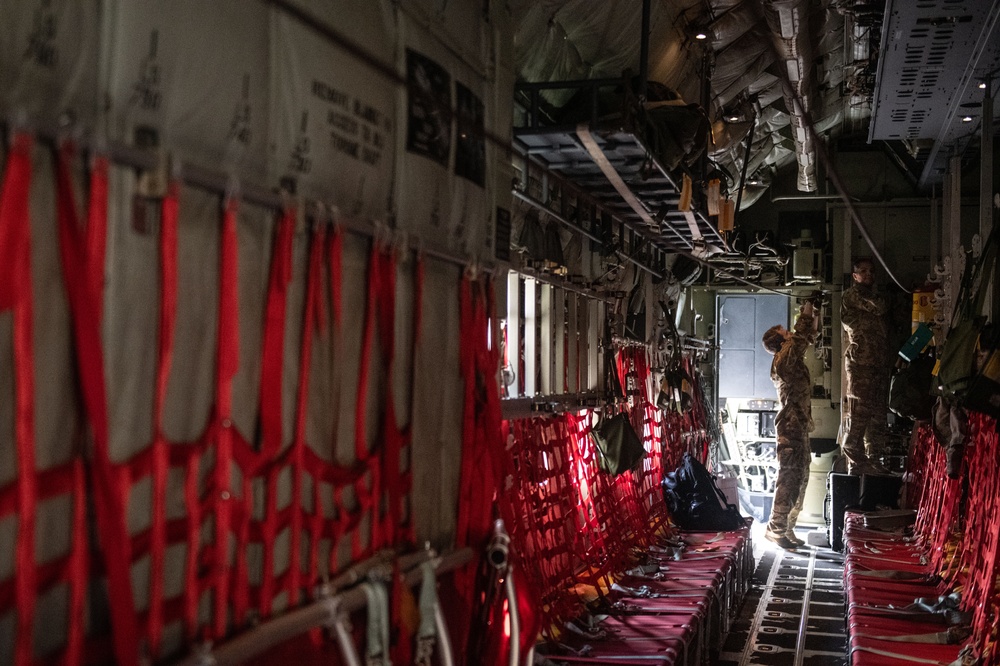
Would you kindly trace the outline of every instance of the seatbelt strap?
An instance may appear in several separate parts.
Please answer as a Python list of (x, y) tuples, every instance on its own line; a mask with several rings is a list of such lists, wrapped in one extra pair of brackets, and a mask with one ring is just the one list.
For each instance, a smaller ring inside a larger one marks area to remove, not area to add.
[(91, 161), (90, 196), (88, 207), (88, 216), (86, 234), (88, 273), (90, 277), (90, 288), (94, 298), (99, 324), (103, 318), (103, 294), (105, 279), (108, 197), (108, 179), (109, 161), (105, 155), (95, 155)]
[(33, 630), (37, 591), (35, 556), (35, 522), (37, 506), (37, 485), (34, 457), (34, 396), (32, 288), (30, 270), (30, 229), (29, 202), (33, 138), (24, 132), (13, 135), (8, 155), (0, 201), (0, 263), (9, 276), (0, 282), (0, 310), (13, 309), (13, 359), (15, 383), (15, 432), (18, 468), (17, 486), (18, 528), (15, 558), (15, 598), (17, 609), (17, 630), (14, 648), (15, 665), (28, 666), (33, 663)]
[(390, 632), (389, 603), (388, 594), (384, 584), (377, 582), (368, 582), (362, 585), (367, 601), (367, 615), (368, 619), (366, 636), (367, 648), (366, 654), (368, 666), (391, 666), (390, 651)]
[[(177, 228), (180, 184), (171, 182), (161, 205), (160, 261), (161, 279), (157, 369), (153, 421), (154, 431), (152, 477), (152, 522), (150, 552), (150, 597), (148, 623), (148, 632), (151, 656), (158, 657), (163, 627), (164, 568), (166, 544), (166, 497), (169, 466), (169, 446), (164, 431), (163, 423), (170, 369), (172, 362), (177, 303), (177, 255), (178, 247)], [(187, 584), (195, 585), (196, 581), (186, 581)]]
[[(256, 465), (265, 465), (274, 460), (283, 445), (283, 384), (284, 346), (288, 293), (292, 275), (292, 257), (296, 224), (296, 210), (287, 206), (276, 224), (271, 258), (262, 347), (262, 371), (259, 402), (260, 408), (261, 448), (259, 456), (255, 457), (255, 470), (243, 470), (248, 478), (257, 473)], [(264, 516), (261, 527), (262, 541), (266, 544), (273, 543), (278, 530), (277, 491), (277, 472), (269, 469), (265, 475), (265, 500)], [(262, 618), (270, 618), (275, 591), (274, 556), (273, 549), (265, 547), (263, 551), (263, 568), (260, 587), (259, 612)], [(238, 567), (245, 567), (245, 553), (240, 553)], [(249, 540), (249, 525), (243, 528)]]
[(284, 343), (288, 290), (292, 277), (292, 247), (296, 216), (295, 209), (286, 208), (277, 224), (272, 254), (263, 334), (261, 384), (260, 388), (261, 454), (266, 459), (270, 459), (280, 450), (282, 442), (282, 369), (284, 361)]
[[(306, 445), (305, 438), (310, 377), (311, 356), (314, 330), (320, 319), (319, 312), (323, 310), (321, 284), (323, 253), (326, 247), (325, 228), (321, 226), (311, 233), (305, 295), (305, 313), (300, 352), (298, 388), (296, 400), (295, 431), (291, 457), (292, 503), (288, 588), (289, 606), (298, 605), (301, 588), (301, 557), (303, 520), (302, 493), (303, 450)], [(309, 584), (315, 579), (315, 567), (316, 559), (313, 555), (318, 545), (315, 541), (310, 544)], [(321, 513), (321, 506), (317, 505), (314, 510)]]
[(418, 666), (431, 666), (437, 634), (436, 617), (438, 602), (435, 562), (431, 561), (422, 563), (422, 581), (419, 601), (420, 621), (417, 634), (417, 643), (414, 664)]

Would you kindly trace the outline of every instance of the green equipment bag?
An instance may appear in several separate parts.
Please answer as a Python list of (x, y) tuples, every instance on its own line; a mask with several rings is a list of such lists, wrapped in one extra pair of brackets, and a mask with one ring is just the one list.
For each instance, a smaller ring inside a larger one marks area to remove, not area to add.
[(891, 411), (900, 416), (915, 420), (927, 420), (931, 418), (935, 400), (932, 394), (933, 370), (935, 359), (927, 355), (918, 357), (891, 378), (888, 407)]
[(995, 326), (986, 326), (980, 335), (979, 346), (984, 352), (985, 359), (978, 373), (970, 380), (963, 406), (969, 409), (1000, 419), (1000, 334), (1000, 330)]
[(949, 332), (941, 356), (937, 377), (937, 392), (945, 399), (962, 402), (967, 395), (972, 377), (977, 341), (986, 319), (983, 315), (960, 320)]
[(986, 293), (991, 280), (995, 282), (994, 267), (998, 244), (997, 221), (995, 216), (993, 229), (977, 262), (967, 264), (959, 292), (950, 328), (940, 355), (940, 361), (936, 375), (936, 394), (967, 407), (966, 402), (975, 373), (974, 366), (978, 341), (986, 320), (982, 313)]
[(635, 468), (645, 455), (645, 449), (630, 421), (628, 413), (623, 411), (610, 418), (602, 418), (590, 432), (598, 452), (598, 460), (599, 468), (606, 473), (615, 476)]

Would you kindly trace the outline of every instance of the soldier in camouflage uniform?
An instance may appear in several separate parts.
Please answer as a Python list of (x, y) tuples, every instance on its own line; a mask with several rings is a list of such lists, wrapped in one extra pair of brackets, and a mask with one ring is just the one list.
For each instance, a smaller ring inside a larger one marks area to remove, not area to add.
[(871, 259), (863, 258), (855, 262), (853, 268), (854, 285), (843, 293), (841, 309), (841, 322), (845, 333), (844, 350), (847, 389), (843, 402), (842, 453), (848, 460), (849, 472), (853, 474), (876, 473), (885, 471), (877, 461), (884, 452), (887, 426), (886, 421), (888, 393), (887, 326), (885, 301), (877, 292), (874, 285), (874, 267)]
[(811, 378), (804, 361), (805, 348), (813, 341), (816, 331), (816, 322), (811, 301), (801, 306), (793, 333), (779, 325), (767, 330), (762, 339), (765, 349), (774, 355), (771, 368), (771, 378), (775, 385), (781, 406), (776, 418), (778, 472), (771, 514), (764, 537), (784, 548), (793, 549), (805, 543), (794, 535), (793, 529), (802, 506), (809, 475), (811, 457), (809, 434), (813, 428), (811, 413)]

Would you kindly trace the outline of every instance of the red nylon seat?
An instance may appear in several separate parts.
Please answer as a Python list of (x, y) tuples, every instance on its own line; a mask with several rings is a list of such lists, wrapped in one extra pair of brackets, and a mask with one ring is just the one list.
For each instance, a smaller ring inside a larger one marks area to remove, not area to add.
[[(962, 648), (962, 645), (942, 645), (923, 643), (905, 643), (894, 641), (859, 637), (850, 639), (849, 646), (850, 663), (855, 666), (898, 666), (902, 663), (906, 663), (905, 658), (910, 657), (927, 660), (934, 660), (941, 664), (949, 664), (956, 660)], [(874, 651), (903, 655), (899, 657), (878, 653)]]

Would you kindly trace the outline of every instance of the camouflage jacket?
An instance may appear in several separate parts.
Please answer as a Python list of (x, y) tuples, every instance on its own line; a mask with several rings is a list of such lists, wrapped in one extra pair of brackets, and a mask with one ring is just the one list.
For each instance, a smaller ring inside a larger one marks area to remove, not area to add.
[(843, 293), (841, 308), (841, 322), (845, 333), (844, 346), (844, 354), (848, 365), (881, 368), (887, 364), (887, 336), (886, 305), (884, 300), (873, 288), (855, 285)]
[(776, 388), (781, 407), (774, 422), (780, 426), (784, 424), (801, 424), (807, 432), (812, 430), (811, 405), (811, 380), (809, 371), (804, 360), (806, 348), (814, 340), (813, 315), (800, 314), (796, 322), (793, 333), (773, 358), (771, 369), (771, 378)]

